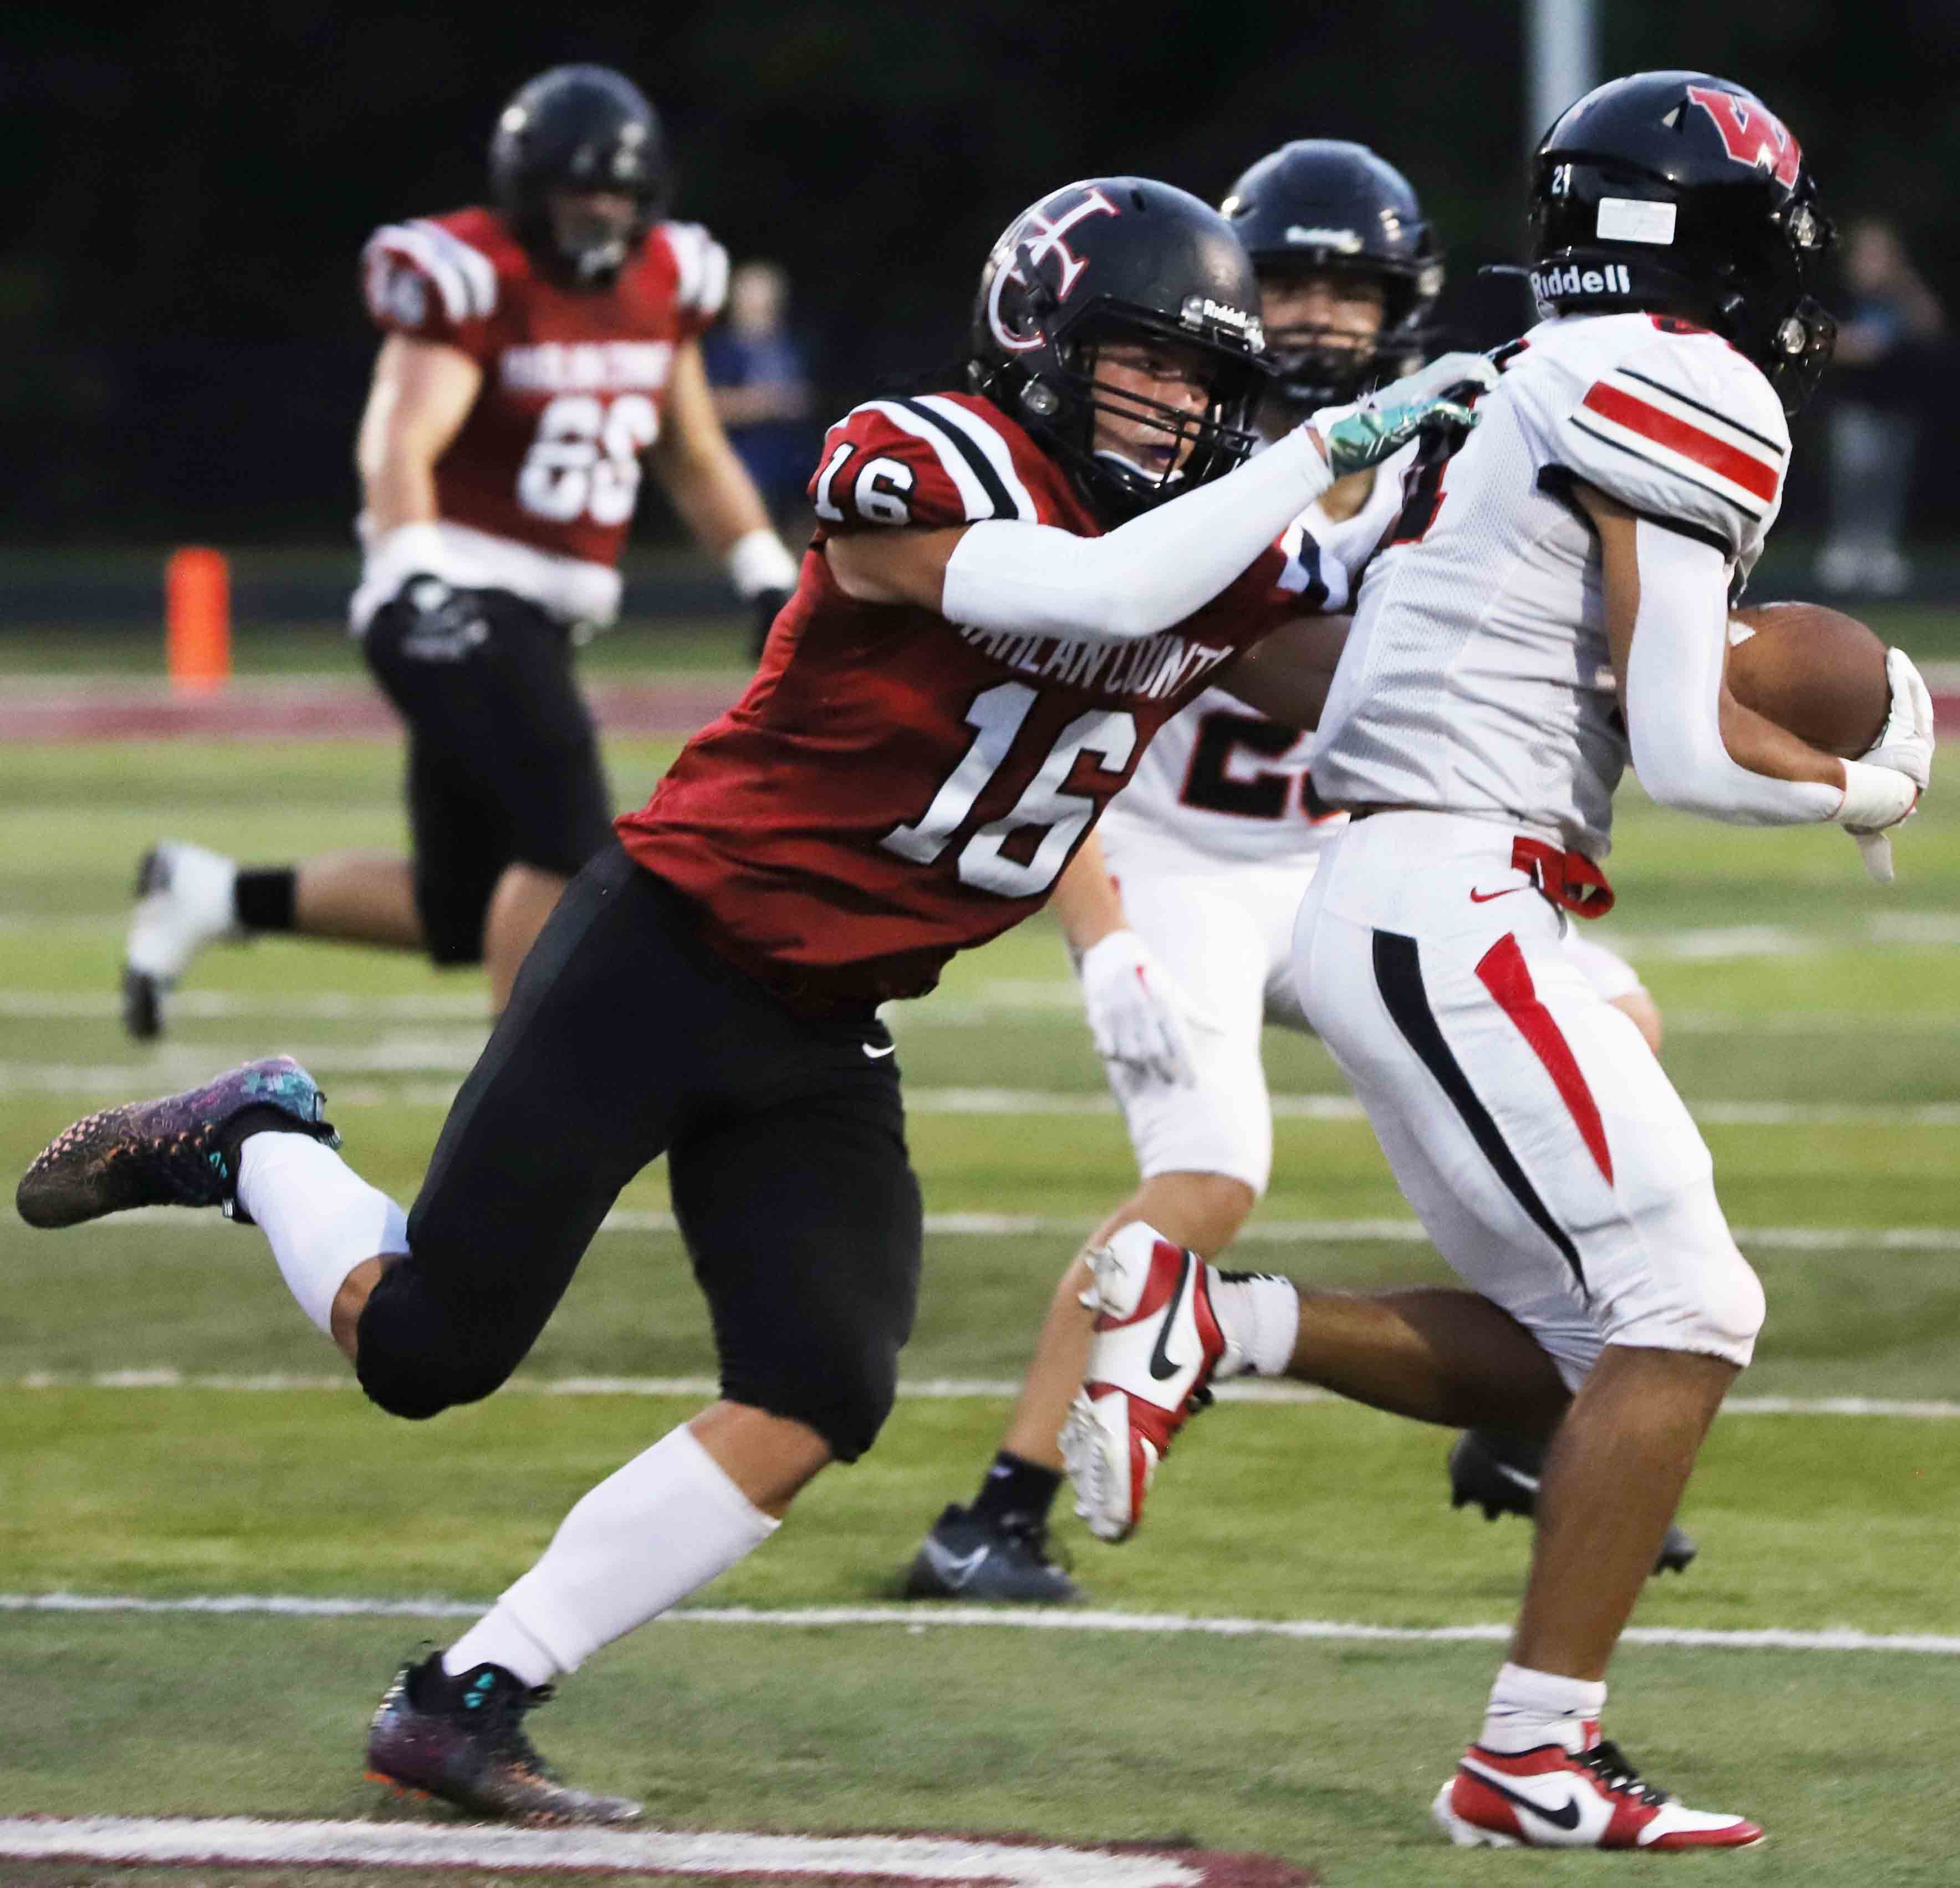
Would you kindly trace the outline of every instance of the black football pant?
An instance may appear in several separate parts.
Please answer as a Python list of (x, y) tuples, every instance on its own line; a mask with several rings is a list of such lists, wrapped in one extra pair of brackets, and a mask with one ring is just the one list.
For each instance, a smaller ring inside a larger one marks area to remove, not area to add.
[(412, 839), (414, 892), (431, 958), (440, 966), (480, 963), (487, 908), (503, 871), (514, 863), (570, 877), (612, 839), (611, 805), (592, 716), (576, 685), (569, 632), (539, 607), (505, 591), (450, 591), (439, 607), (422, 611), (402, 597), (377, 611), (362, 641), (368, 665), (407, 724), (407, 803)]
[(616, 842), (575, 878), (523, 966), (508, 1008), (452, 1107), (408, 1224), (411, 1255), (387, 1269), (369, 1299), (358, 1326), (358, 1375), (370, 1397), (392, 1413), (418, 1418), (488, 1395), (530, 1352), (621, 1189), (651, 1160), (667, 1152), (673, 1205), (698, 1281), (709, 1301), (725, 1397), (803, 1422), (847, 1461), (867, 1449), (889, 1412), (915, 1310), (923, 1237), (920, 1192), (908, 1159), (896, 1057), (875, 1012), (816, 1020), (789, 1010), (698, 941), (681, 896), (630, 861)]

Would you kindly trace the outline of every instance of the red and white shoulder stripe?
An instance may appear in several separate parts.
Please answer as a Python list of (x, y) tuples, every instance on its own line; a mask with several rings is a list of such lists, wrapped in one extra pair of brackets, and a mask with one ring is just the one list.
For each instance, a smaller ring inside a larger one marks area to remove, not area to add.
[(659, 227), (675, 262), (677, 272), (676, 301), (705, 326), (719, 315), (727, 297), (730, 264), (727, 251), (701, 224), (667, 222)]
[(973, 403), (941, 393), (874, 400), (853, 409), (845, 425), (861, 415), (872, 415), (930, 450), (969, 521), (1000, 519), (1037, 523), (1042, 514), (1024, 480), (1008, 439)]
[(380, 228), (368, 240), (368, 255), (385, 250), (410, 263), (436, 289), (450, 324), (459, 326), (469, 320), (488, 319), (496, 310), (498, 292), (498, 271), (492, 259), (444, 225), (432, 219), (422, 218)]
[(1663, 378), (1623, 365), (1608, 371), (1592, 384), (1570, 419), (1573, 428), (1718, 496), (1752, 520), (1764, 519), (1777, 502), (1788, 455), (1785, 443)]

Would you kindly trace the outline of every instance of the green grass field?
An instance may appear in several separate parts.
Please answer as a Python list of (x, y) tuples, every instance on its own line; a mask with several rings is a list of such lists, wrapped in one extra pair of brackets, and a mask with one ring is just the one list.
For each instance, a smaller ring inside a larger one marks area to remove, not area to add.
[[(1425, 1806), (1476, 1721), (1496, 1644), (969, 1628), (926, 1611), (896, 1624), (665, 1623), (600, 1655), (540, 1724), (544, 1746), (581, 1782), (640, 1794), (663, 1823), (738, 1829), (1022, 1831), (1083, 1842), (1172, 1839), (1292, 1858), (1340, 1885), (1575, 1880), (1610, 1861), (1454, 1853), (1429, 1828)], [(290, 1304), (256, 1234), (186, 1215), (45, 1235), (0, 1224), (0, 1593), (486, 1601), (532, 1559), (578, 1494), (697, 1406), (670, 1394), (535, 1394), (568, 1377), (698, 1378), (713, 1368), (704, 1317), (652, 1170), (623, 1199), (632, 1228), (603, 1234), (518, 1387), (427, 1426), (390, 1423), (348, 1387), (218, 1387), (265, 1373), (326, 1381), (338, 1361)], [(1743, 1396), (1943, 1399), (1959, 1396), (1960, 817), (1935, 807), (1899, 839), (1899, 886), (1870, 887), (1841, 835), (1731, 832), (1656, 813), (1628, 793), (1607, 935), (1636, 958), (1669, 1018), (1669, 1063), (1706, 1124), (1729, 1211), (1769, 1289), (1771, 1319)], [(312, 1061), (361, 1170), (406, 1197), (482, 1034), (479, 984), (409, 960), (292, 943), (212, 952), (192, 973), (170, 1039), (151, 1050), (122, 1038), (112, 999), (130, 874), (148, 840), (169, 832), (260, 860), (400, 838), (396, 754), (387, 745), (8, 747), (0, 778), (0, 1161), (14, 1172), (75, 1114), (278, 1047)], [(394, 1660), (441, 1620), (0, 1610), (0, 1814), (403, 1817), (359, 1772), (361, 1724)], [(1337, 1405), (1235, 1403), (1197, 1425), (1163, 1476), (1144, 1533), (1121, 1551), (1061, 1530), (1097, 1606), (1137, 1612), (1427, 1629), (1506, 1621), (1519, 1590), (1528, 1536), (1447, 1509), (1442, 1434)], [(938, 995), (895, 1016), (929, 1214), (1026, 1216), (1041, 1231), (934, 1229), (908, 1379), (1009, 1380), (1074, 1240), (1131, 1183), (1120, 1122), (1080, 1108), (1102, 1091), (1055, 932), (1040, 921), (957, 966)], [(1950, 1748), (1960, 1658), (1908, 1651), (1634, 1645), (1616, 1667), (1613, 1730), (1665, 1784), (1766, 1824), (1769, 1848), (1706, 1865), (1784, 1885), (1955, 1882)], [(1684, 1510), (1703, 1558), (1647, 1595), (1639, 1626), (1960, 1635), (1960, 1425), (1810, 1412), (1729, 1414), (1718, 1425)], [(704, 1604), (777, 1609), (881, 1603), (940, 1504), (968, 1496), (1007, 1410), (1004, 1396), (907, 1396), (870, 1459), (820, 1480), (772, 1544), (704, 1596)], [(1408, 1218), (1364, 1123), (1286, 1113), (1258, 1262), (1351, 1285), (1443, 1275), (1413, 1237), (1355, 1237), (1351, 1222)], [(1284, 1097), (1338, 1097), (1338, 1078), (1313, 1043), (1274, 1036), (1268, 1066)], [(629, 742), (610, 755), (621, 793), (641, 793), (667, 750)], [(0, 1861), (0, 1881), (52, 1886), (105, 1876)]]

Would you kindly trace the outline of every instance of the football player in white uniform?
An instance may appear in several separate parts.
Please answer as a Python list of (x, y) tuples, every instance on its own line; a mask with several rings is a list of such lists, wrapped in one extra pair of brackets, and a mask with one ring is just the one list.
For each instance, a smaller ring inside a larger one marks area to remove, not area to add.
[[(1257, 715), (1229, 692), (1211, 689), (1168, 724), (1059, 883), (1053, 901), (1081, 979), (1088, 1021), (1135, 1148), (1141, 1183), (1091, 1237), (1098, 1246), (1121, 1225), (1140, 1220), (1211, 1259), (1227, 1249), (1266, 1188), (1272, 1158), (1271, 1111), (1260, 1047), (1264, 1024), (1306, 1030), (1290, 967), (1293, 922), (1306, 882), (1345, 817), (1320, 802), (1308, 770), (1313, 737)], [(1421, 364), (1425, 329), (1443, 279), (1436, 240), (1415, 193), (1402, 174), (1364, 145), (1334, 140), (1298, 140), (1267, 154), (1242, 174), (1221, 205), (1255, 263), (1277, 380), (1262, 419), (1268, 436)], [(1081, 1380), (1092, 1317), (1080, 1302), (1090, 1275), (1079, 1256), (1058, 1285), (1017, 1407), (972, 1503), (943, 1510), (905, 1576), (906, 1597), (1058, 1603), (1080, 1592), (1047, 1548), (1047, 1519), (1062, 1476), (1058, 1434)], [(1359, 575), (1399, 517), (1412, 447), (1381, 467), (1342, 481), (1297, 522), (1287, 540), (1293, 580), (1331, 614), (1348, 610)], [(1543, 1448), (1534, 1438), (1469, 1435), (1450, 1458), (1455, 1498), (1529, 1515)], [(1659, 1014), (1630, 965), (1600, 945), (1574, 938), (1570, 946), (1583, 973), (1659, 1047)], [(1663, 1548), (1662, 1565), (1685, 1567), (1696, 1546), (1677, 1529)]]
[(1313, 768), (1322, 794), (1357, 815), (1307, 890), (1294, 946), (1300, 999), (1365, 1106), (1405, 1192), (1468, 1291), (1339, 1297), (1217, 1271), (1134, 1226), (1097, 1256), (1098, 1335), (1064, 1449), (1091, 1526), (1115, 1539), (1134, 1526), (1151, 1473), (1196, 1393), (1240, 1368), (1305, 1378), (1413, 1416), (1551, 1433), (1532, 1571), (1520, 1619), (1480, 1733), (1433, 1803), (1435, 1819), (1458, 1844), (1636, 1848), (1746, 1846), (1762, 1832), (1742, 1816), (1693, 1812), (1647, 1784), (1599, 1729), (1608, 1664), (1716, 1410), (1752, 1352), (1764, 1299), (1717, 1204), (1709, 1150), (1639, 1033), (1577, 973), (1561, 946), (1571, 918), (1605, 906), (1612, 794), (1628, 759), (1661, 803), (1741, 824), (1842, 823), (1866, 846), (1914, 810), (1932, 758), (1930, 698), (1908, 658), (1891, 652), (1893, 710), (1876, 746), (1841, 762), (1739, 706), (1723, 679), (1728, 595), (1755, 562), (1780, 501), (1792, 413), (1828, 364), (1834, 326), (1806, 288), (1829, 233), (1794, 138), (1760, 100), (1728, 81), (1669, 72), (1616, 80), (1584, 97), (1552, 127), (1535, 164), (1532, 284), (1545, 319), (1497, 357), (1505, 372), (1461, 449), (1427, 454), (1391, 546), (1371, 565), (1322, 722)]

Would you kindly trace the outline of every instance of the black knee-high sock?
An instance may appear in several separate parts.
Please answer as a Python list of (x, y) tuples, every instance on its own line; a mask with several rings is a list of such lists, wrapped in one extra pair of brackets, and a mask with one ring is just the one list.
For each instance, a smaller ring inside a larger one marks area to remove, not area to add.
[(240, 869), (235, 876), (234, 904), (238, 924), (247, 931), (291, 932), (295, 927), (297, 868), (290, 867)]
[(999, 1452), (983, 1481), (970, 1511), (975, 1517), (997, 1522), (1045, 1523), (1061, 1484), (1061, 1475), (1004, 1450)]

